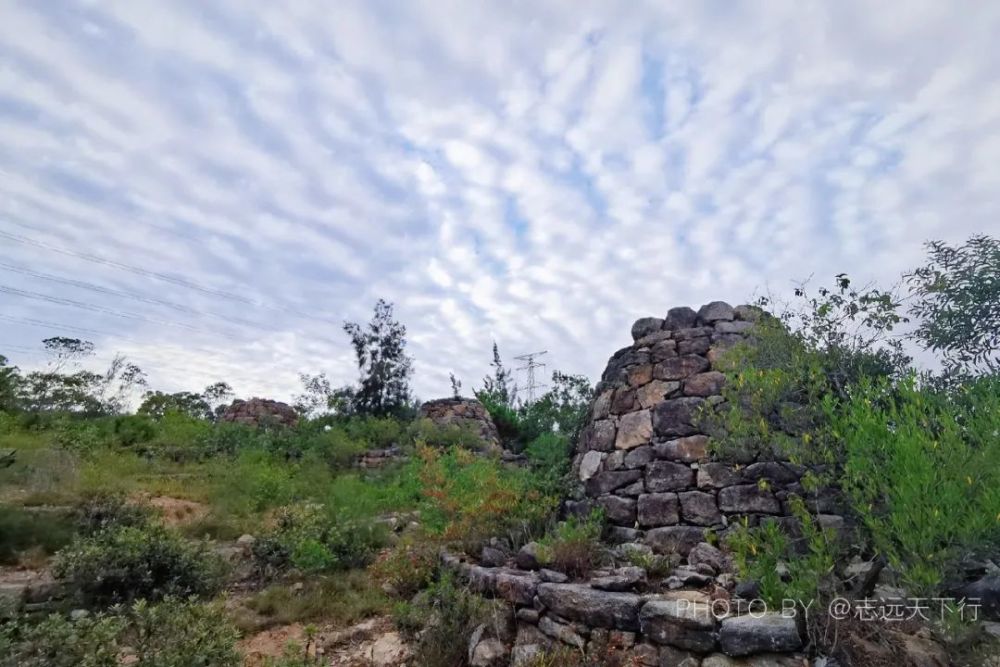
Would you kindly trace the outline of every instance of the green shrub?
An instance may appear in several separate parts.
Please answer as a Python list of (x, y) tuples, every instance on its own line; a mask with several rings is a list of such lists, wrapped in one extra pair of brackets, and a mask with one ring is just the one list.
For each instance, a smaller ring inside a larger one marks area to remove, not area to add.
[(912, 378), (894, 386), (884, 382), (864, 382), (843, 405), (828, 400), (825, 405), (834, 435), (840, 439), (846, 455), (843, 476), (844, 488), (877, 549), (900, 574), (913, 593), (933, 593), (953, 573), (958, 561), (965, 553), (995, 553), (1000, 541), (1000, 433), (1000, 378), (987, 378), (971, 381), (950, 394), (919, 386)]
[(304, 572), (317, 572), (363, 566), (369, 562), (375, 552), (384, 542), (384, 532), (372, 524), (338, 520), (330, 515), (323, 506), (315, 503), (304, 503), (284, 508), (279, 512), (275, 528), (254, 542), (253, 554), (260, 573), (267, 577), (292, 567)]
[(421, 510), (421, 521), (425, 528), (448, 544), (463, 549), (468, 553), (478, 553), (484, 543), (492, 537), (503, 537), (514, 546), (522, 544), (541, 533), (558, 505), (558, 498), (538, 490), (535, 478), (529, 470), (507, 468), (497, 460), (478, 456), (457, 446), (445, 452), (434, 448), (421, 446), (418, 450), (419, 478), (425, 503)]
[(118, 667), (123, 664), (139, 667), (237, 667), (242, 661), (235, 649), (237, 634), (221, 607), (167, 598), (161, 604), (151, 605), (143, 601), (110, 613), (89, 614), (73, 618), (53, 615), (40, 622), (19, 621), (6, 627), (8, 650), (0, 652), (0, 667)]
[(413, 637), (415, 644), (415, 656), (414, 663), (423, 667), (449, 667), (466, 664), (469, 638), (477, 626), (483, 623), (497, 625), (508, 622), (502, 604), (476, 595), (454, 581), (447, 573), (438, 581), (416, 596), (414, 602), (398, 604), (393, 614), (398, 626)]
[(75, 515), (78, 532), (83, 535), (93, 535), (105, 530), (123, 527), (145, 527), (153, 517), (153, 511), (148, 505), (128, 500), (122, 493), (98, 492), (85, 497), (75, 509)]
[(0, 653), (0, 664), (4, 667), (118, 667), (121, 638), (126, 625), (125, 620), (117, 616), (87, 615), (73, 620), (57, 615), (52, 615), (38, 623), (29, 623), (25, 619), (8, 627), (8, 651)]
[(412, 539), (402, 540), (390, 549), (386, 550), (379, 555), (369, 569), (374, 579), (390, 590), (397, 597), (408, 598), (425, 587), (435, 576), (439, 562), (439, 549), (433, 541)]
[(150, 442), (157, 434), (157, 428), (155, 422), (148, 417), (137, 415), (125, 415), (114, 418), (112, 429), (113, 435), (117, 444), (127, 447), (132, 447), (138, 444)]
[(43, 512), (8, 506), (0, 506), (0, 564), (15, 564), (23, 553), (34, 549), (45, 555), (53, 554), (71, 541), (74, 533), (74, 520), (64, 512), (47, 511)]
[(544, 565), (573, 577), (581, 577), (600, 563), (605, 558), (605, 551), (600, 541), (603, 524), (602, 512), (596, 511), (584, 518), (572, 517), (560, 523), (547, 535), (539, 541), (540, 546), (539, 559)]
[(223, 564), (219, 558), (209, 553), (205, 545), (188, 541), (158, 524), (138, 527), (130, 526), (102, 531), (92, 536), (79, 538), (57, 554), (53, 564), (54, 574), (69, 581), (83, 604), (94, 606), (114, 604), (141, 598), (156, 600), (169, 595), (182, 597), (208, 595), (217, 591), (222, 584)]
[(142, 599), (134, 603), (128, 613), (129, 646), (133, 649), (137, 667), (237, 667), (242, 664), (242, 659), (235, 646), (239, 634), (221, 606), (201, 604), (192, 600), (184, 601), (174, 598), (167, 598), (158, 604), (149, 604)]
[(804, 606), (817, 599), (825, 582), (830, 584), (837, 554), (836, 536), (820, 526), (815, 517), (810, 514), (801, 498), (792, 496), (790, 506), (801, 535), (794, 539), (774, 520), (765, 519), (759, 527), (751, 528), (745, 522), (739, 523), (727, 541), (741, 578), (758, 582), (760, 586), (760, 597), (772, 608), (782, 608), (782, 600), (795, 600)]

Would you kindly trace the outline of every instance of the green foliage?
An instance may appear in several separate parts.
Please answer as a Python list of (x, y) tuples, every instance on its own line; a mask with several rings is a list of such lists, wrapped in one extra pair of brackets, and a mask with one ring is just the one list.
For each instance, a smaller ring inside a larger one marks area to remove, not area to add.
[(152, 440), (157, 434), (156, 425), (149, 419), (139, 415), (127, 415), (114, 418), (112, 425), (113, 437), (116, 443), (122, 446), (129, 447)]
[(360, 384), (353, 396), (353, 408), (358, 414), (380, 416), (403, 414), (410, 406), (410, 377), (412, 373), (412, 359), (405, 353), (406, 341), (406, 327), (393, 318), (393, 305), (381, 299), (376, 304), (372, 319), (366, 327), (353, 323), (345, 323), (344, 330), (351, 339), (360, 373)]
[(166, 598), (159, 604), (152, 605), (143, 600), (135, 601), (127, 615), (129, 626), (129, 645), (133, 650), (137, 659), (135, 665), (143, 667), (237, 667), (243, 662), (235, 647), (238, 633), (221, 606), (200, 604), (192, 600), (184, 601), (174, 598)]
[(954, 394), (919, 386), (912, 377), (894, 386), (883, 381), (862, 382), (843, 405), (829, 401), (824, 404), (834, 435), (842, 440), (845, 453), (843, 485), (876, 547), (915, 592), (932, 592), (948, 577), (956, 561), (971, 550), (993, 552), (1000, 543), (1000, 451), (996, 433), (1000, 432), (1000, 379), (984, 378), (969, 382)]
[(942, 353), (948, 373), (958, 376), (983, 373), (1000, 373), (1000, 281), (1000, 239), (982, 235), (972, 237), (962, 245), (953, 247), (937, 240), (927, 244), (929, 259), (927, 264), (910, 272), (905, 276), (914, 297), (909, 311), (921, 321), (913, 335), (927, 349)]
[[(144, 601), (137, 601), (129, 608), (117, 608), (109, 613), (89, 614), (74, 618), (52, 615), (38, 623), (29, 623), (24, 619), (6, 627), (9, 651), (0, 652), (0, 667), (117, 667), (124, 663), (136, 667), (236, 667), (242, 662), (235, 648), (237, 633), (219, 606), (167, 598), (161, 604), (151, 605)], [(123, 655), (128, 656), (127, 663), (122, 662)]]
[(36, 624), (23, 621), (8, 628), (10, 648), (9, 652), (0, 653), (0, 664), (4, 667), (118, 667), (121, 638), (126, 626), (125, 620), (115, 615), (88, 615), (73, 620), (57, 615), (53, 615)]
[[(901, 351), (901, 340), (890, 333), (904, 319), (898, 314), (899, 302), (892, 294), (873, 288), (857, 290), (843, 273), (836, 277), (834, 288), (821, 288), (813, 297), (802, 287), (796, 288), (797, 303), (775, 317), (763, 314), (753, 328), (751, 342), (738, 345), (727, 352), (720, 365), (727, 373), (723, 408), (704, 413), (701, 417), (706, 428), (715, 435), (712, 446), (722, 458), (759, 453), (782, 456), (806, 462), (832, 463), (840, 458), (836, 439), (830, 437), (821, 403), (826, 397), (847, 398), (851, 387), (865, 377), (900, 377), (909, 360)], [(759, 306), (770, 306), (770, 299), (760, 299)]]
[(398, 626), (414, 635), (415, 653), (414, 663), (423, 667), (452, 667), (466, 664), (469, 638), (477, 626), (483, 623), (495, 626), (506, 622), (503, 605), (471, 593), (467, 588), (456, 583), (450, 574), (445, 574), (441, 579), (420, 593), (412, 603), (399, 603), (394, 613)]
[(418, 473), (425, 504), (421, 511), (422, 525), (446, 543), (462, 548), (468, 553), (477, 553), (488, 539), (495, 536), (505, 537), (511, 544), (522, 544), (541, 531), (558, 505), (558, 497), (550, 496), (539, 490), (538, 479), (528, 470), (507, 468), (497, 460), (476, 456), (464, 449), (454, 448), (444, 451), (422, 446), (418, 451), (420, 469)]
[(7, 358), (0, 353), (0, 413), (5, 412), (14, 412), (19, 406), (19, 402), (20, 387), (22, 380), (19, 370), (16, 366), (9, 365)]
[(143, 598), (155, 600), (168, 596), (208, 595), (217, 591), (222, 583), (223, 565), (220, 559), (208, 552), (205, 545), (189, 542), (161, 525), (115, 527), (78, 539), (57, 554), (52, 567), (56, 576), (67, 580), (82, 602), (89, 606), (102, 606)]
[(338, 521), (321, 505), (313, 503), (304, 503), (283, 508), (278, 515), (275, 527), (256, 541), (253, 546), (253, 554), (260, 572), (266, 577), (293, 567), (303, 572), (317, 572), (364, 566), (370, 561), (374, 553), (384, 542), (385, 534), (369, 522)]
[(540, 540), (539, 560), (546, 566), (564, 573), (574, 578), (583, 576), (603, 561), (606, 555), (600, 540), (604, 522), (601, 511), (595, 511), (585, 518), (572, 517), (558, 524), (550, 533)]
[(202, 395), (192, 392), (177, 392), (168, 394), (158, 391), (148, 391), (144, 396), (143, 401), (137, 410), (137, 414), (150, 416), (159, 419), (169, 413), (176, 413), (199, 419), (208, 419), (213, 415), (209, 404)]
[(794, 600), (804, 606), (817, 599), (824, 584), (829, 582), (833, 571), (837, 554), (837, 537), (830, 531), (823, 528), (809, 512), (801, 498), (791, 497), (792, 517), (796, 520), (799, 534), (794, 540), (775, 520), (765, 519), (759, 527), (750, 528), (744, 520), (729, 537), (729, 546), (741, 577), (758, 582), (760, 586), (760, 597), (772, 608), (782, 608), (782, 600)]
[(429, 584), (435, 575), (439, 561), (438, 548), (434, 542), (425, 538), (421, 539), (405, 538), (391, 548), (382, 552), (369, 569), (374, 579), (390, 590), (398, 597), (408, 598)]
[(494, 340), (492, 350), (493, 359), (490, 365), (493, 369), (493, 373), (484, 377), (482, 388), (474, 392), (476, 398), (484, 404), (500, 411), (504, 409), (512, 409), (516, 403), (516, 393), (511, 370), (506, 368), (502, 361), (497, 344)]
[(33, 550), (44, 555), (51, 555), (69, 543), (73, 538), (74, 520), (65, 513), (52, 511), (40, 512), (0, 504), (0, 564), (13, 564), (18, 561), (22, 553)]
[(143, 527), (149, 524), (153, 517), (153, 511), (149, 506), (138, 502), (129, 501), (123, 494), (103, 491), (86, 496), (75, 510), (75, 515), (78, 533), (85, 536), (95, 535), (103, 531), (126, 527)]
[[(380, 587), (364, 570), (349, 570), (326, 576), (313, 574), (303, 580), (301, 590), (295, 590), (285, 582), (274, 584), (255, 594), (247, 600), (246, 605), (253, 613), (254, 617), (264, 617), (266, 625), (281, 625), (299, 622), (320, 621), (340, 626), (348, 626), (365, 618), (387, 612), (390, 602)], [(237, 616), (244, 630), (250, 631), (259, 629), (258, 620), (244, 620)]]

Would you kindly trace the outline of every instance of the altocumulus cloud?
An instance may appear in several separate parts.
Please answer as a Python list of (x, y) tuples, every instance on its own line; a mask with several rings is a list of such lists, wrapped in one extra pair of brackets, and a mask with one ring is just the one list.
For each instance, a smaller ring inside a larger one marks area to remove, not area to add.
[(325, 371), (338, 383), (355, 379), (340, 322), (366, 318), (378, 296), (392, 300), (410, 332), (419, 395), (446, 394), (449, 370), (473, 385), (486, 370), (492, 338), (507, 355), (548, 348), (550, 366), (595, 376), (636, 317), (719, 297), (739, 303), (764, 284), (783, 290), (791, 279), (847, 271), (861, 278), (890, 281), (922, 258), (921, 242), (934, 237), (952, 241), (996, 228), (1000, 168), (1000, 4), (980, 2), (694, 3), (530, 2), (170, 2), (124, 0), (120, 2), (4, 2), (0, 24), (0, 219), (1, 351), (26, 367), (37, 362), (37, 340), (61, 331), (93, 338), (105, 355), (122, 350), (150, 371), (154, 386), (183, 390), (228, 378), (241, 394), (291, 395), (298, 371)]

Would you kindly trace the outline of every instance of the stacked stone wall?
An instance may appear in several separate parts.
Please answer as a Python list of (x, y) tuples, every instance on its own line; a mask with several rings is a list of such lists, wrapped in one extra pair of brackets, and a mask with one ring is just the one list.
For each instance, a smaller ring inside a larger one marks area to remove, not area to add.
[(843, 527), (836, 492), (806, 493), (801, 482), (807, 468), (786, 461), (740, 456), (725, 460), (713, 460), (710, 436), (703, 417), (706, 410), (718, 409), (726, 377), (717, 367), (726, 349), (746, 340), (761, 311), (751, 306), (734, 307), (718, 301), (703, 305), (698, 311), (685, 307), (671, 309), (665, 318), (641, 318), (632, 327), (633, 344), (613, 354), (598, 386), (588, 422), (579, 441), (573, 469), (581, 485), (579, 498), (568, 503), (569, 511), (582, 514), (595, 505), (603, 509), (613, 542), (643, 541), (659, 553), (678, 553), (683, 557), (710, 532), (723, 533), (743, 518), (753, 526), (767, 517), (792, 527), (789, 499), (793, 494), (805, 498), (822, 525), (838, 530)]

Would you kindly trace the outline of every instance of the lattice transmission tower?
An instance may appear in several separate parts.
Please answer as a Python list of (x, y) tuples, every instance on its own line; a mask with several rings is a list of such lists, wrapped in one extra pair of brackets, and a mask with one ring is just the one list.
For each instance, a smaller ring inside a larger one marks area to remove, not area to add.
[(519, 371), (526, 371), (527, 387), (527, 403), (533, 403), (535, 399), (535, 390), (541, 388), (547, 387), (547, 384), (536, 382), (535, 369), (544, 368), (546, 364), (537, 362), (535, 358), (547, 354), (546, 350), (513, 357), (517, 360), (525, 362), (525, 365), (516, 369)]

